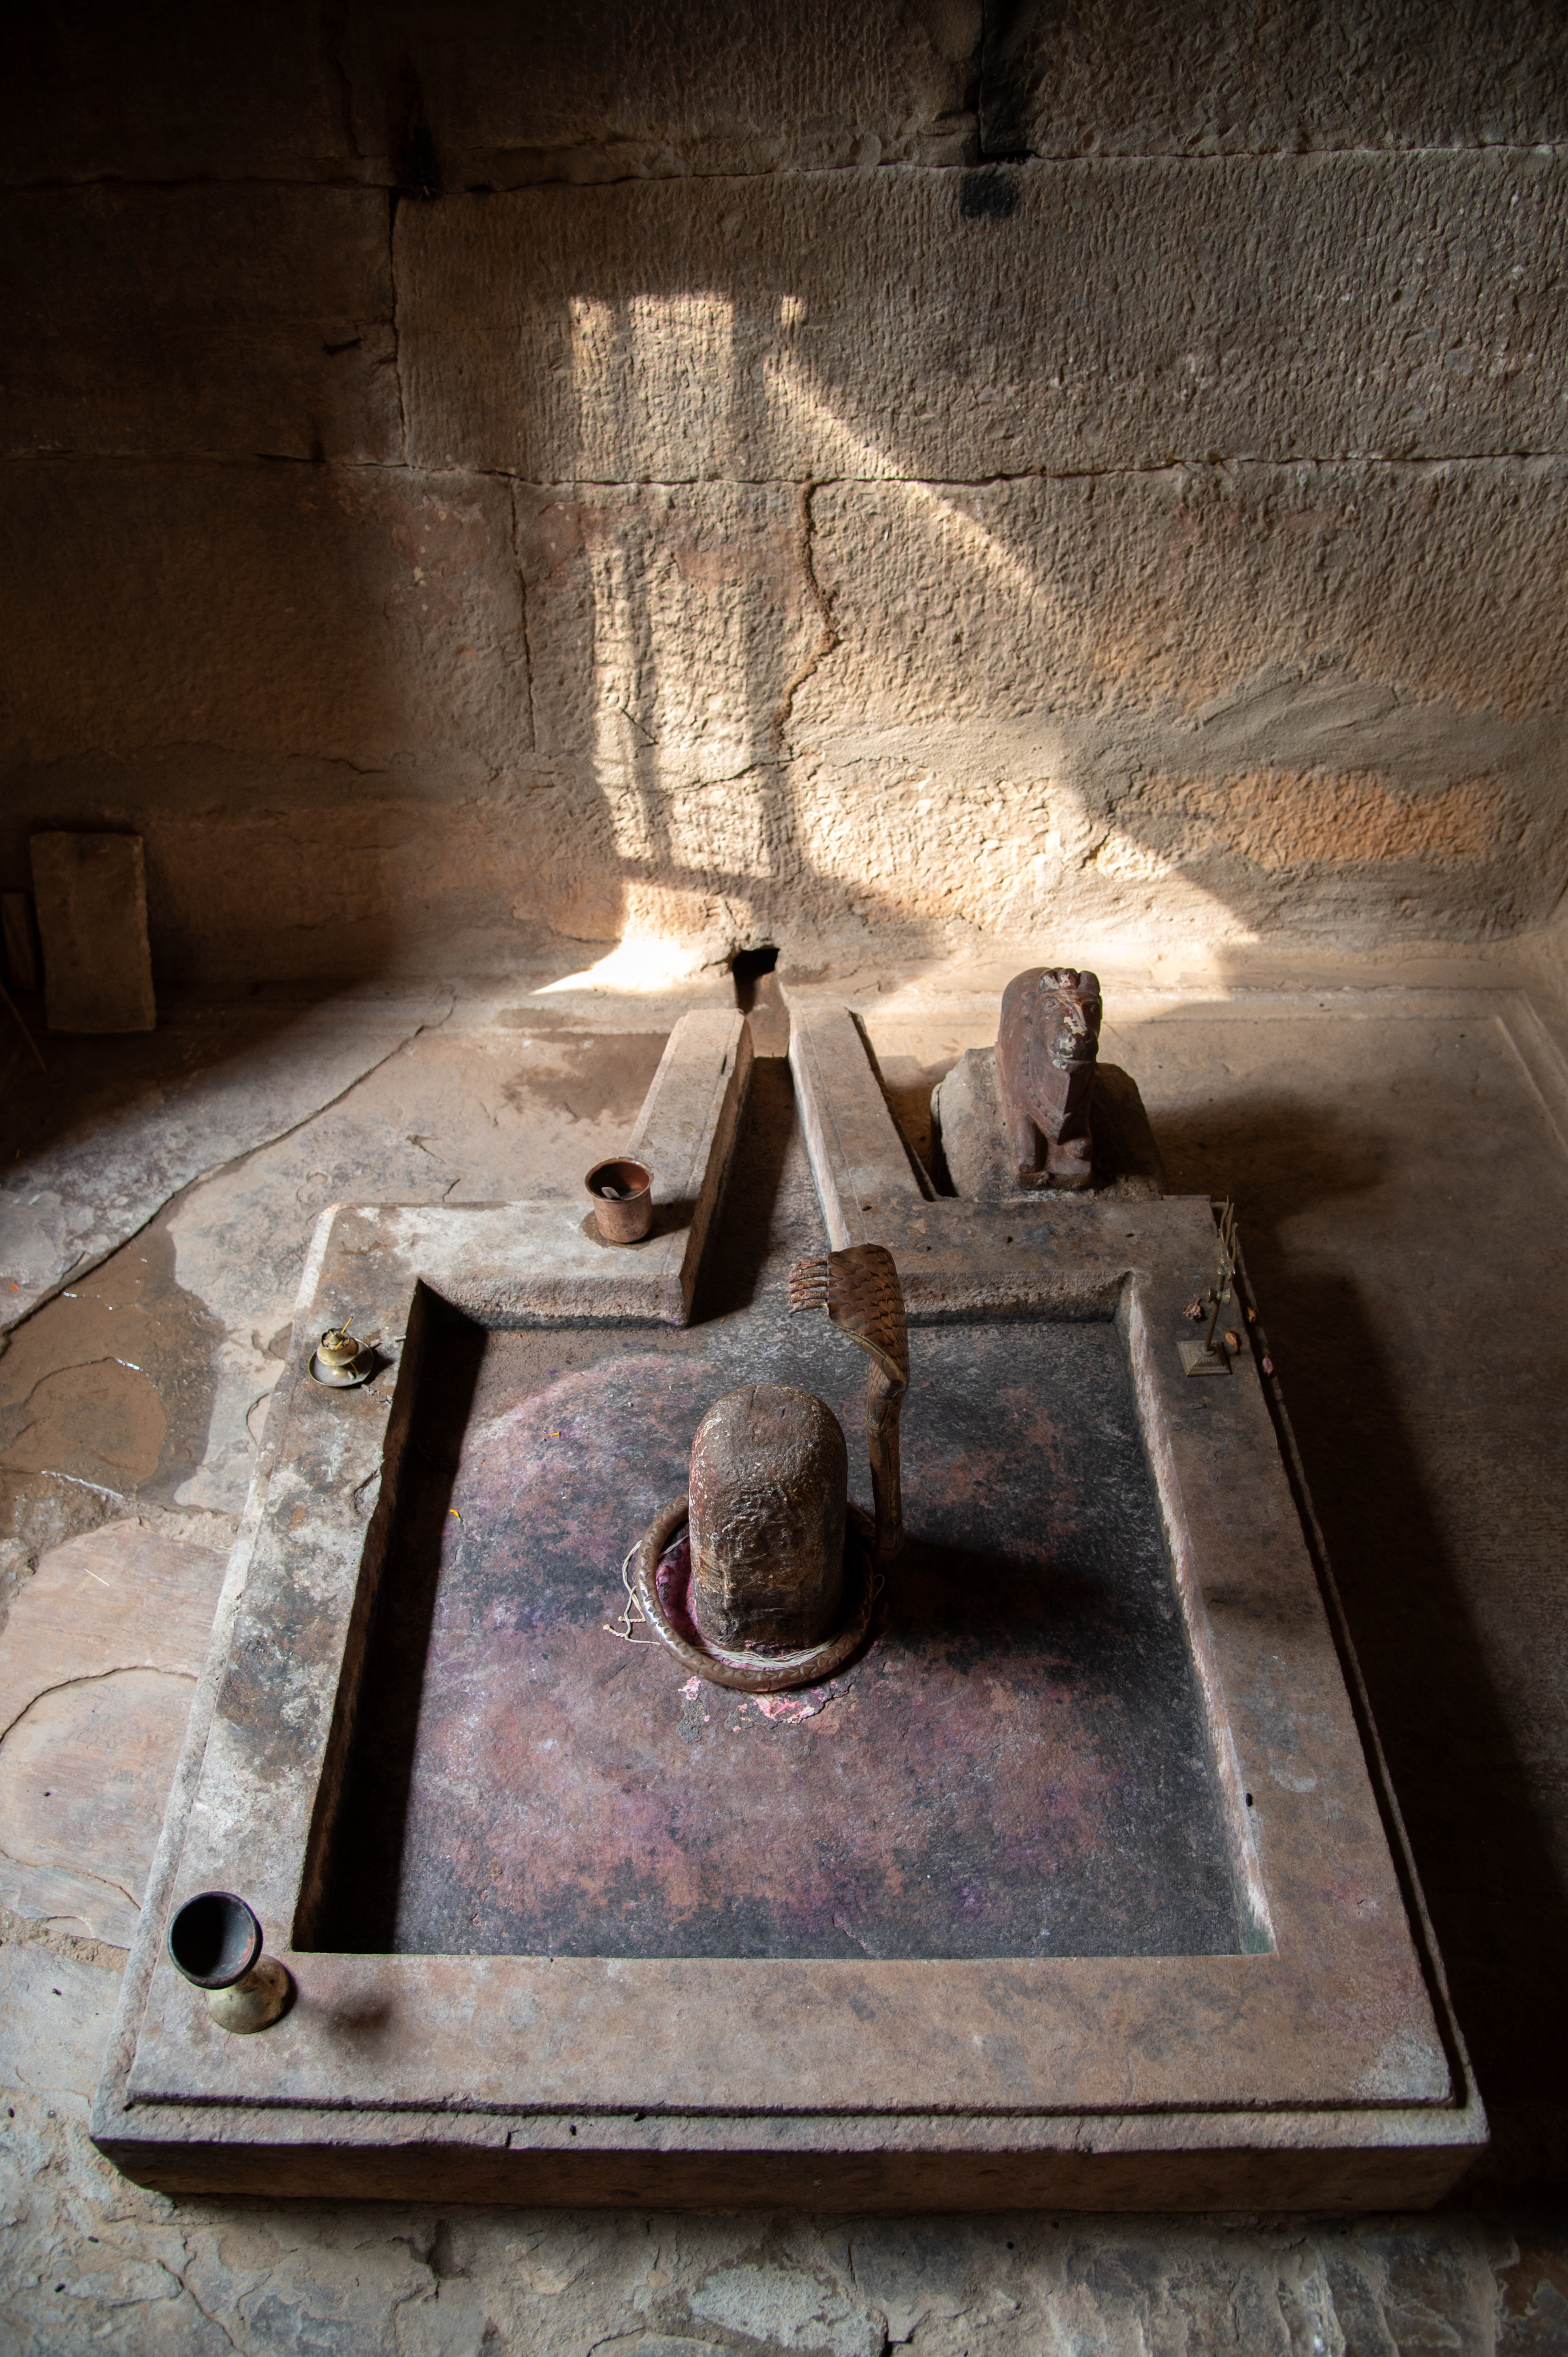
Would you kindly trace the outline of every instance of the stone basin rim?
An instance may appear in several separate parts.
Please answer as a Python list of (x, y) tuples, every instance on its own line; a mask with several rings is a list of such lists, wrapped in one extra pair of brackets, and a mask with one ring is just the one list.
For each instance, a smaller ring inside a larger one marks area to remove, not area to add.
[(693, 1646), (671, 1625), (658, 1591), (657, 1571), (660, 1562), (688, 1517), (688, 1493), (682, 1492), (661, 1510), (639, 1540), (634, 1553), (633, 1590), (639, 1608), (657, 1639), (680, 1664), (708, 1682), (746, 1693), (771, 1694), (821, 1682), (846, 1664), (865, 1641), (880, 1586), (871, 1564), (872, 1527), (869, 1517), (852, 1501), (847, 1504), (846, 1573), (859, 1572), (859, 1594), (841, 1629), (817, 1647), (778, 1655), (746, 1654)]

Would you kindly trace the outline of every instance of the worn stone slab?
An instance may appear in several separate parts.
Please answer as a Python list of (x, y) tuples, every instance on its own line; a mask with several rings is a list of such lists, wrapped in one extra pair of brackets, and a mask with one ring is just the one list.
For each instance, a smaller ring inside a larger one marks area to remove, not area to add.
[(703, 1224), (693, 1231), (690, 1248), (699, 1258), (732, 1153), (751, 1062), (750, 1034), (737, 1010), (697, 1009), (682, 1017), (672, 1032), (628, 1143), (628, 1152), (645, 1162), (654, 1174), (652, 1195), (655, 1210), (678, 1207), (691, 1217), (701, 1205)]
[(1243, 0), (1193, 10), (1179, 0), (1069, 7), (1030, 0), (996, 18), (983, 45), (981, 131), (988, 151), (1004, 154), (1027, 148), (1042, 155), (1209, 155), (1234, 151), (1554, 145), (1568, 135), (1568, 42), (1561, 12), (1546, 0), (1520, 0), (1507, 7), (1469, 0), (1434, 10), (1422, 0), (1380, 0), (1377, 8), (1262, 11)]
[(865, 1038), (847, 1008), (795, 995), (791, 997), (789, 1060), (830, 1246), (835, 1250), (883, 1239), (889, 1216), (907, 1222), (924, 1218), (928, 1194), (894, 1126)]
[(7, 160), (7, 182), (323, 178), (342, 174), (349, 164), (330, 59), (307, 0), (286, 0), (262, 12), (216, 16), (184, 0), (143, 25), (94, 0), (64, 15), (33, 16), (18, 27), (10, 59), (15, 86), (27, 96), (18, 110), (18, 139)]
[[(1288, 1966), (1277, 1959), (1016, 1960), (1004, 1965), (629, 1959), (295, 1956), (269, 1927), (269, 1947), (285, 1956), (308, 1993), (274, 2038), (236, 2051), (166, 1962), (158, 1964), (127, 2093), (134, 2104), (316, 2107), (479, 2114), (646, 2112), (918, 2115), (924, 2106), (961, 2114), (1277, 2109), (1448, 2106), (1452, 2086), (1418, 1980), (1396, 1989), (1353, 1967), (1331, 2005), (1315, 1985), (1336, 1965), (1322, 1950)], [(190, 1846), (179, 1894), (221, 1886), (213, 1844)], [(701, 2049), (677, 2035), (680, 2017), (695, 2007), (706, 2025)], [(1393, 1882), (1375, 1900), (1353, 1870), (1358, 1904), (1398, 1903)], [(1434, 2142), (1451, 2147), (1453, 2122), (1438, 2122)]]
[[(113, 2010), (118, 1972), (39, 1944), (9, 1937), (0, 1948), (0, 2082), (7, 2093), (7, 2127), (18, 2113), (27, 2125), (0, 2162), (10, 2180), (7, 2205), (15, 2226), (25, 2206), (16, 2196), (23, 2192), (28, 2155), (17, 2150), (30, 2127), (28, 2098), (67, 2099), (72, 2110), (91, 2096)], [(0, 2282), (14, 2298), (15, 2276)]]
[[(177, 1190), (220, 1165), (295, 1126), (392, 1054), (427, 1020), (440, 1020), (451, 1005), (446, 997), (410, 992), (306, 1008), (187, 1011), (149, 1039), (113, 1053), (71, 1042), (56, 1043), (52, 1070), (12, 1113), (19, 1146), (0, 1174), (0, 1326), (8, 1328), (135, 1232)], [(59, 1135), (50, 1110), (64, 1071), (92, 1111), (91, 1135)], [(246, 1050), (237, 1068), (229, 1060), (237, 1046)]]
[(205, 1547), (177, 1544), (130, 1522), (109, 1524), (48, 1551), (10, 1609), (0, 1668), (0, 1900), (24, 1917), (127, 1947), (132, 1938), (198, 1674), (209, 1641), (225, 1559)]
[(104, 465), (10, 469), (11, 526), (49, 563), (15, 614), (8, 644), (18, 758), (59, 760), (105, 746), (133, 749), (196, 739), (244, 749), (252, 761), (316, 759), (378, 772), (398, 760), (455, 761), (474, 780), (508, 769), (530, 739), (518, 587), (510, 554), (510, 501), (504, 486), (472, 477), (439, 479), (373, 468), (324, 476), (310, 468)]
[(15, 330), (0, 399), (0, 446), (13, 453), (395, 462), (402, 456), (386, 199), (379, 190), (111, 187), (14, 195), (0, 211), (0, 274)]
[(194, 1678), (154, 1670), (124, 1668), (68, 1684), (38, 1696), (0, 1741), (0, 1900), (25, 1917), (44, 1921), (58, 1930), (129, 1947), (156, 1846), (162, 1808), (184, 1734), (194, 1690)]
[(940, 2112), (867, 2119), (835, 2113), (786, 2116), (623, 2115), (399, 2111), (394, 2125), (362, 2109), (163, 2104), (110, 2110), (101, 2083), (92, 2115), (94, 2142), (132, 2180), (177, 2193), (235, 2196), (263, 2189), (322, 2199), (433, 2200), (628, 2211), (799, 2211), (807, 2196), (817, 2214), (927, 2212), (915, 2230), (923, 2242), (962, 2212), (1005, 2212), (1008, 2227), (1028, 2233), (1026, 2211), (1381, 2212), (1428, 2208), (1455, 2183), (1476, 2155), (1479, 2127), (1475, 2111), (1403, 2110), (1037, 2116), (983, 2121)]
[(1549, 156), (1495, 154), (1220, 159), (1207, 164), (1097, 162), (1002, 167), (991, 200), (966, 205), (964, 174), (907, 172), (721, 184), (697, 180), (603, 190), (542, 189), (400, 209), (395, 231), (410, 452), (422, 465), (496, 467), (542, 481), (855, 477), (962, 481), (1038, 469), (1082, 471), (1206, 462), (1213, 456), (1322, 461), (1359, 454), (1431, 457), (1562, 448), (1563, 301), (1549, 259), (1562, 236), (1567, 168)]
[(91, 1679), (122, 1668), (160, 1670), (194, 1679), (206, 1655), (224, 1559), (210, 1548), (175, 1542), (132, 1520), (112, 1523), (67, 1541), (43, 1556), (7, 1617), (5, 1654), (0, 1663), (0, 1738), (38, 1695), (69, 1679)]
[(34, 894), (44, 964), (46, 1018), (50, 1029), (66, 1032), (117, 1033), (152, 1030), (156, 1021), (148, 937), (145, 856), (141, 836), (126, 834), (45, 833), (33, 835), (30, 845)]
[(981, 26), (976, 0), (875, 1), (850, 13), (818, 0), (751, 7), (742, 16), (711, 0), (668, 0), (654, 8), (600, 5), (523, 15), (497, 0), (453, 15), (434, 0), (396, 11), (352, 10), (324, 35), (315, 14), (296, 1), (220, 17), (173, 5), (139, 38), (104, 5), (77, 5), (68, 18), (29, 21), (16, 41), (13, 72), (27, 96), (5, 177), (16, 183), (106, 179), (350, 179), (429, 190), (548, 178), (584, 181), (664, 172), (729, 173), (871, 165), (893, 157), (957, 162), (974, 140), (969, 94)]
[[(712, 0), (674, 0), (628, 7), (609, 0), (551, 14), (523, 15), (496, 0), (466, 12), (460, 30), (435, 0), (388, 16), (368, 9), (349, 16), (342, 45), (355, 145), (376, 175), (406, 179), (415, 168), (446, 190), (554, 179), (584, 183), (672, 173), (727, 174), (866, 165), (906, 156), (957, 161), (972, 124), (964, 115), (969, 62), (979, 38), (978, 9), (969, 5), (906, 8), (880, 0), (846, 11), (822, 0), (766, 0), (739, 15)], [(412, 139), (385, 100), (401, 90), (417, 89), (421, 138)]]
[(306, 1273), (314, 1292), (319, 1287), (322, 1328), (335, 1321), (334, 1305), (357, 1297), (363, 1327), (380, 1324), (394, 1356), (416, 1281), (450, 1308), (485, 1326), (542, 1321), (683, 1323), (689, 1313), (707, 1232), (727, 1176), (750, 1070), (751, 1046), (744, 1017), (737, 1011), (697, 1010), (677, 1023), (626, 1148), (654, 1170), (653, 1222), (649, 1237), (631, 1246), (607, 1246), (592, 1228), (588, 1195), (488, 1206), (370, 1206), (326, 1214)]

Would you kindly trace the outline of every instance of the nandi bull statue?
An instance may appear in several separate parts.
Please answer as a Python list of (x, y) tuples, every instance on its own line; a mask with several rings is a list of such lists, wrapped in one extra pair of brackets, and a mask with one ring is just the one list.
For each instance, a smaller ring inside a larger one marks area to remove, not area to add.
[(1071, 968), (1035, 968), (1015, 975), (1004, 993), (996, 1050), (996, 1072), (1009, 1156), (1021, 1189), (1087, 1189), (1092, 1182), (1091, 1109), (1102, 1007), (1097, 975)]

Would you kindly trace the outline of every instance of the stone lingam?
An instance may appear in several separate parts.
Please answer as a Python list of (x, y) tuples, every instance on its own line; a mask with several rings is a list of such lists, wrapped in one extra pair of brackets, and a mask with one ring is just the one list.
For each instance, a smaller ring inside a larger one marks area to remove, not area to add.
[(814, 1394), (784, 1384), (752, 1384), (723, 1395), (704, 1415), (693, 1444), (688, 1492), (671, 1502), (638, 1544), (633, 1591), (645, 1619), (682, 1667), (719, 1684), (754, 1693), (776, 1692), (827, 1678), (850, 1659), (868, 1634), (879, 1567), (893, 1560), (902, 1542), (897, 1416), (909, 1375), (903, 1296), (892, 1254), (877, 1244), (865, 1244), (795, 1264), (789, 1279), (791, 1311), (821, 1307), (869, 1356), (865, 1421), (875, 1505), (875, 1523), (847, 1500), (848, 1450), (837, 1417)]

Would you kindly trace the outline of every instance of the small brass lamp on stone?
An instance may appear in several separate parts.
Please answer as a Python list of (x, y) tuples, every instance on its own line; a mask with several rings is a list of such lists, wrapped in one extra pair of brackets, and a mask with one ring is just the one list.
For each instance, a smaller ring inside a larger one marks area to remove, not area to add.
[(314, 1380), (332, 1389), (357, 1387), (374, 1371), (375, 1362), (368, 1346), (350, 1332), (346, 1323), (325, 1330), (310, 1358), (308, 1370)]
[(704, 1414), (693, 1444), (688, 1490), (658, 1517), (636, 1547), (632, 1593), (646, 1622), (683, 1667), (715, 1684), (755, 1693), (774, 1692), (826, 1679), (853, 1656), (868, 1633), (879, 1566), (891, 1560), (902, 1541), (897, 1417), (908, 1374), (902, 1295), (893, 1258), (881, 1246), (861, 1246), (797, 1265), (789, 1280), (792, 1310), (819, 1306), (873, 1358), (865, 1416), (876, 1511), (875, 1523), (848, 1500), (848, 1455), (843, 1429), (830, 1408), (812, 1394), (791, 1386), (756, 1383), (725, 1394)]

